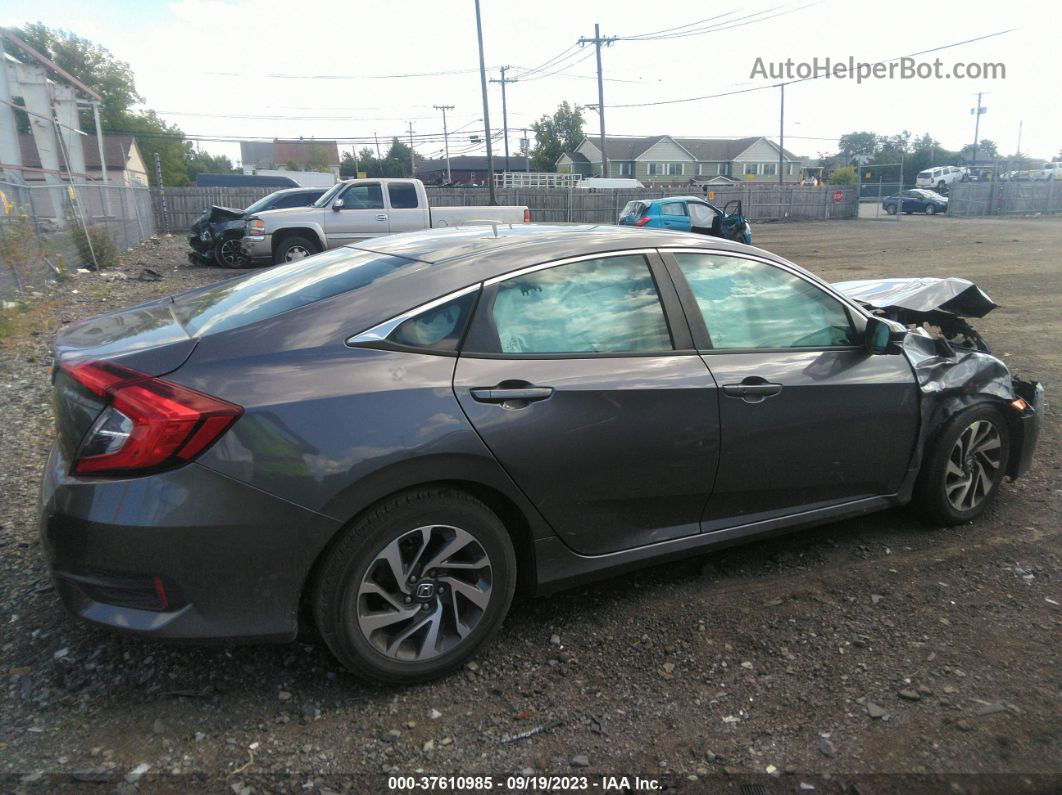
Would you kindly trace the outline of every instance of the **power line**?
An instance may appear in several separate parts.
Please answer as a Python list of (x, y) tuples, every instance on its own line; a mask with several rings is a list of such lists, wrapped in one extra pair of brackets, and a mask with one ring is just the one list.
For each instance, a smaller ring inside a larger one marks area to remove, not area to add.
[(803, 10), (818, 3), (810, 3), (805, 5), (783, 10), (784, 6), (778, 6), (733, 19), (706, 26), (663, 35), (649, 35), (645, 34), (628, 37), (617, 37), (621, 40), (634, 41), (654, 41), (675, 39), (701, 35), (739, 28), (767, 21)]
[(238, 72), (230, 72), (206, 71), (201, 74), (225, 77), (247, 77), (281, 79), (345, 80), (372, 79), (399, 79), (428, 77), (449, 76), (476, 72), (479, 68), (470, 68), (468, 69), (440, 70), (431, 72), (384, 74), (302, 74), (280, 73), (253, 74)]

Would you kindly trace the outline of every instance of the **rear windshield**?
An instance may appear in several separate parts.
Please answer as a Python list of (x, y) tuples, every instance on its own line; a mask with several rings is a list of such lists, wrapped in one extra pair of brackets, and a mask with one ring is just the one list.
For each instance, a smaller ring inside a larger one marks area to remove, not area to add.
[(927, 178), (931, 176), (931, 172), (929, 171), (923, 171), (918, 173), (917, 177), (922, 178)]
[(629, 201), (622, 210), (620, 217), (635, 216), (641, 216), (648, 208), (648, 204), (642, 201)]
[(408, 269), (426, 266), (422, 261), (345, 248), (340, 248), (307, 258), (297, 263), (273, 267), (243, 279), (232, 280), (174, 298), (174, 313), (190, 336), (203, 336), (247, 325), (346, 292), (359, 289)]

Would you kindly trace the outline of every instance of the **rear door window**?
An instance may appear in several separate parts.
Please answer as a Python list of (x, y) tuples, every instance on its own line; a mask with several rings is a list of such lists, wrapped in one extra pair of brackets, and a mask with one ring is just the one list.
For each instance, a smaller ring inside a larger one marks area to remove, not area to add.
[(483, 300), (464, 352), (530, 356), (545, 354), (646, 353), (673, 350), (673, 344), (655, 283), (645, 257), (641, 255), (623, 255), (578, 261), (535, 271), (499, 282), (491, 296)]
[(419, 203), (416, 188), (413, 183), (403, 182), (388, 184), (388, 198), (392, 209), (414, 209), (418, 207)]
[(661, 214), (667, 216), (685, 216), (687, 215), (685, 202), (670, 202), (668, 203), (664, 203), (661, 207)]

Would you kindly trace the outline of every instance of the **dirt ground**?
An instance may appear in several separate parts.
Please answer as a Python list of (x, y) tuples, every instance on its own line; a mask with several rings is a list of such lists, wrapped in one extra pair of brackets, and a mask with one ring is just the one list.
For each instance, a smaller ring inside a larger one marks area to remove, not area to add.
[[(1005, 487), (997, 504), (974, 525), (947, 529), (929, 527), (907, 511), (891, 511), (644, 570), (553, 596), (515, 604), (497, 643), (472, 665), (443, 681), (408, 689), (373, 688), (343, 673), (311, 631), (291, 646), (169, 646), (121, 636), (74, 621), (59, 605), (42, 560), (35, 523), (37, 484), (52, 433), (47, 377), (51, 336), (59, 323), (227, 277), (225, 270), (187, 267), (179, 237), (128, 252), (121, 276), (84, 274), (34, 295), (27, 310), (7, 313), (0, 348), (0, 390), (5, 406), (0, 456), (0, 663), (8, 681), (0, 700), (0, 790), (113, 791), (388, 791), (388, 775), (493, 774), (499, 792), (511, 773), (588, 776), (587, 789), (605, 790), (603, 775), (640, 775), (684, 792), (1044, 792), (1062, 789), (1062, 527), (1062, 422), (1049, 410), (1033, 471)], [(755, 242), (832, 279), (917, 275), (962, 276), (974, 280), (1002, 307), (975, 325), (1014, 372), (1045, 382), (1050, 399), (1062, 383), (1062, 219), (961, 219), (906, 217), (899, 222), (866, 220), (757, 226)], [(162, 275), (160, 282), (136, 280), (145, 265)]]

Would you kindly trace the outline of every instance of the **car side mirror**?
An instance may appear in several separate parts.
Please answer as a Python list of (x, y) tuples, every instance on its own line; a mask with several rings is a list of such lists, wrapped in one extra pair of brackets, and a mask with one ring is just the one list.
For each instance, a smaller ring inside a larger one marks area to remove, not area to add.
[(884, 321), (875, 317), (871, 317), (867, 323), (864, 336), (864, 346), (867, 352), (873, 355), (886, 353), (888, 348), (891, 337), (891, 327)]
[(337, 199), (332, 206), (333, 211), (338, 211), (344, 208), (344, 199)]

